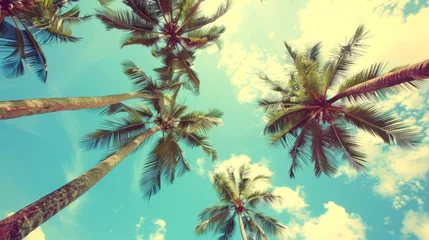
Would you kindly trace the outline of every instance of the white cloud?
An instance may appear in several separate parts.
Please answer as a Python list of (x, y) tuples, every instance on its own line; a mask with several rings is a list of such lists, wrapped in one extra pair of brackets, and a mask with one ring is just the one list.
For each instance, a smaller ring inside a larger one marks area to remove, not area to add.
[(341, 176), (346, 176), (348, 180), (346, 183), (347, 183), (351, 180), (352, 180), (356, 179), (359, 175), (359, 173), (354, 169), (348, 165), (341, 165), (338, 167), (338, 171), (334, 178), (337, 178)]
[(144, 217), (141, 217), (140, 216), (139, 221), (136, 225), (136, 240), (143, 240), (143, 234), (138, 233), (143, 223), (145, 218)]
[[(28, 236), (23, 239), (25, 240), (46, 240), (45, 235), (41, 227), (40, 226), (38, 227), (27, 235)], [(6, 217), (10, 216), (14, 214), (14, 212), (12, 212), (8, 214), (7, 213)]]
[(366, 239), (365, 234), (368, 228), (363, 221), (360, 216), (354, 213), (347, 213), (344, 208), (331, 201), (323, 205), (327, 212), (318, 217), (314, 217), (308, 218), (301, 222), (297, 222), (293, 221), (287, 225), (284, 234), (285, 239), (295, 239), (318, 240), (323, 240), (328, 239), (333, 240), (348, 239), (353, 240)]
[(427, 236), (429, 236), (429, 216), (427, 212), (416, 212), (412, 210), (409, 210), (411, 211), (406, 212), (402, 223), (403, 225), (401, 232), (405, 235), (411, 235), (411, 234), (418, 238), (422, 240), (427, 239)]
[(279, 213), (286, 211), (296, 217), (300, 218), (304, 218), (308, 216), (308, 213), (306, 209), (308, 205), (304, 200), (305, 196), (302, 186), (297, 186), (295, 190), (291, 189), (287, 187), (279, 187), (275, 188), (274, 193), (275, 194), (282, 197), (281, 203), (274, 203), (272, 207)]
[(275, 33), (274, 32), (270, 32), (269, 34), (268, 32), (268, 37), (269, 39), (273, 39), (275, 35)]
[(391, 220), (392, 219), (388, 216), (384, 218), (384, 220), (383, 224), (386, 225), (390, 224)]
[(204, 164), (205, 164), (205, 160), (202, 158), (198, 158), (196, 162), (197, 166), (197, 174), (201, 175), (202, 177), (205, 173)]
[(163, 240), (165, 239), (166, 227), (166, 223), (165, 221), (161, 219), (156, 219), (158, 220), (155, 220), (154, 224), (157, 225), (157, 231), (156, 229), (155, 233), (151, 233), (149, 236), (149, 240)]
[(281, 79), (284, 74), (283, 70), (284, 66), (276, 56), (260, 48), (257, 44), (253, 43), (250, 47), (246, 47), (238, 43), (232, 43), (227, 40), (221, 53), (221, 57), (217, 68), (225, 68), (227, 74), (231, 82), (236, 88), (238, 92), (237, 95), (238, 101), (242, 103), (251, 103), (260, 97), (264, 97), (270, 94), (269, 89), (265, 83), (259, 79), (258, 74), (260, 72), (265, 72), (271, 79)]
[(352, 213), (347, 213), (344, 208), (331, 201), (323, 205), (327, 212), (317, 218), (313, 218), (305, 222), (304, 226), (302, 228), (302, 234), (304, 237), (304, 239), (311, 240), (319, 240), (329, 239), (333, 240), (338, 239), (345, 239), (352, 240), (365, 239), (365, 233), (367, 229), (360, 216), (356, 214)]

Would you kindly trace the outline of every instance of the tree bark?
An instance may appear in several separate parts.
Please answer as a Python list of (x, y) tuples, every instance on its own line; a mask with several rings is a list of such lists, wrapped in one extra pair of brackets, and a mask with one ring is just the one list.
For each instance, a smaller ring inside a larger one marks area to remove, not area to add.
[(242, 216), (241, 213), (238, 213), (238, 216), (240, 228), (241, 235), (243, 240), (247, 240), (246, 231), (245, 233), (244, 225), (242, 220)]
[(96, 166), (63, 186), (22, 209), (10, 216), (0, 221), (0, 240), (21, 240), (43, 223), (70, 204), (87, 191), (106, 175), (125, 158), (131, 153), (149, 137), (156, 132), (162, 129), (162, 126), (158, 126), (146, 131), (138, 136), (132, 141), (121, 148), (116, 152), (108, 157)]
[(1, 101), (0, 104), (0, 120), (32, 115), (68, 110), (76, 110), (88, 108), (94, 108), (106, 106), (131, 99), (140, 98), (152, 98), (150, 95), (142, 93), (125, 93), (127, 94), (122, 94), (94, 97), (81, 97), (59, 98), (44, 98), (23, 100)]
[(381, 89), (390, 87), (415, 80), (421, 80), (429, 78), (429, 59), (412, 65), (384, 75), (375, 78), (362, 83), (356, 85), (347, 89), (340, 93), (339, 93), (329, 100), (328, 99), (328, 103), (333, 103), (342, 98), (347, 97), (353, 95), (365, 93), (375, 91)]

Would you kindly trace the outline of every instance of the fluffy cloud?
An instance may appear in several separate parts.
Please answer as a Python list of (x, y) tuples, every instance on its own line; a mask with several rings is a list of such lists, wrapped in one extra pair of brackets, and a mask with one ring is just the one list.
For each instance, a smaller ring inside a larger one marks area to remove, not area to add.
[(279, 203), (273, 204), (273, 209), (280, 213), (283, 211), (285, 211), (293, 215), (298, 218), (304, 218), (308, 216), (307, 208), (308, 204), (305, 201), (305, 195), (302, 186), (299, 186), (294, 190), (287, 187), (278, 187), (274, 189), (274, 194), (281, 196), (283, 200)]
[(352, 213), (347, 213), (345, 209), (331, 201), (323, 205), (326, 210), (326, 212), (322, 215), (318, 217), (312, 218), (305, 222), (301, 230), (301, 234), (305, 239), (312, 240), (333, 239), (331, 240), (340, 239), (347, 239), (352, 240), (365, 239), (365, 233), (367, 229), (360, 216), (356, 214)]
[(419, 239), (424, 240), (422, 239), (427, 239), (427, 236), (429, 236), (429, 216), (427, 212), (416, 212), (411, 210), (407, 212), (406, 213), (403, 222), (402, 221), (403, 226), (401, 230), (401, 232), (405, 235), (413, 235)]
[(198, 174), (202, 176), (205, 174), (204, 163), (205, 165), (205, 160), (201, 158), (198, 158), (196, 162), (197, 166), (197, 174)]
[(323, 205), (326, 210), (325, 213), (317, 217), (306, 217), (305, 219), (293, 220), (286, 226), (284, 233), (284, 239), (296, 239), (319, 240), (329, 239), (332, 240), (349, 239), (353, 240), (366, 239), (365, 234), (368, 228), (359, 215), (354, 213), (349, 213), (342, 207), (331, 201)]
[(149, 236), (149, 240), (163, 240), (165, 239), (166, 227), (166, 223), (165, 221), (161, 219), (158, 219), (154, 221), (154, 224), (157, 225), (157, 231), (156, 229), (155, 233), (151, 233)]
[[(45, 235), (41, 227), (38, 227), (29, 234), (23, 239), (25, 240), (46, 240)], [(7, 213), (6, 217), (10, 216), (14, 214), (14, 212), (12, 212), (8, 214)]]
[(260, 72), (265, 72), (270, 78), (279, 79), (283, 74), (283, 66), (277, 57), (267, 51), (260, 48), (257, 44), (253, 44), (249, 47), (246, 47), (242, 44), (226, 41), (221, 53), (221, 58), (218, 65), (218, 68), (225, 68), (227, 74), (231, 82), (236, 88), (238, 91), (237, 97), (239, 102), (244, 103), (252, 103), (259, 97), (263, 97), (269, 95), (269, 89), (264, 82), (259, 79), (258, 74)]

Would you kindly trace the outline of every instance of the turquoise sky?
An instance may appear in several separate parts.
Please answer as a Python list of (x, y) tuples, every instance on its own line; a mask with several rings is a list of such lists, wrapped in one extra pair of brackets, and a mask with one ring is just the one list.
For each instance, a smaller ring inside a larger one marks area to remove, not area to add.
[[(405, 152), (395, 147), (390, 147), (363, 133), (357, 133), (370, 162), (367, 174), (357, 175), (346, 166), (340, 168), (340, 174), (332, 179), (326, 177), (314, 178), (311, 165), (297, 172), (297, 179), (291, 180), (287, 175), (290, 162), (286, 149), (269, 149), (267, 140), (261, 134), (263, 127), (263, 114), (255, 108), (254, 100), (267, 94), (267, 90), (253, 74), (263, 70), (269, 75), (281, 79), (285, 65), (283, 41), (287, 40), (294, 46), (302, 47), (322, 40), (326, 57), (334, 44), (343, 43), (361, 23), (371, 30), (372, 38), (368, 39), (368, 54), (359, 60), (356, 70), (380, 61), (389, 62), (387, 68), (421, 61), (429, 57), (429, 33), (426, 29), (429, 21), (429, 1), (415, 0), (298, 0), (236, 0), (233, 8), (220, 22), (227, 26), (222, 51), (210, 48), (197, 56), (195, 67), (201, 81), (200, 95), (196, 97), (184, 92), (179, 96), (192, 109), (220, 108), (224, 113), (223, 125), (212, 131), (209, 136), (219, 152), (219, 161), (214, 163), (199, 149), (185, 149), (185, 156), (192, 166), (192, 172), (176, 180), (174, 185), (164, 185), (160, 193), (153, 197), (149, 203), (143, 199), (138, 187), (141, 168), (150, 149), (151, 143), (129, 157), (77, 201), (52, 218), (28, 236), (27, 240), (104, 240), (108, 239), (139, 240), (167, 240), (214, 239), (211, 234), (200, 237), (194, 235), (193, 230), (198, 222), (197, 215), (204, 208), (217, 201), (207, 174), (213, 169), (248, 162), (258, 171), (274, 174), (272, 187), (285, 198), (283, 204), (262, 210), (282, 221), (287, 230), (283, 239), (333, 240), (338, 239), (429, 239), (429, 218), (427, 180), (429, 169), (429, 86), (425, 86), (417, 92), (399, 94), (380, 104), (394, 110), (407, 121), (420, 127), (425, 139), (421, 147), (413, 152)], [(101, 151), (87, 152), (80, 148), (79, 141), (83, 135), (93, 131), (104, 119), (86, 110), (46, 114), (0, 121), (0, 217), (15, 212), (90, 169), (106, 154)], [(27, 71), (24, 77), (17, 79), (2, 79), (0, 101), (46, 97), (97, 96), (130, 92), (132, 86), (122, 72), (120, 64), (123, 60), (132, 60), (150, 75), (159, 64), (145, 47), (131, 46), (120, 49), (121, 31), (107, 31), (98, 20), (94, 19), (86, 24), (75, 28), (75, 35), (85, 38), (77, 44), (44, 46), (49, 68), (49, 76), (46, 85), (41, 84), (33, 73)], [(84, 13), (90, 13), (99, 4), (94, 0), (79, 3)], [(208, 12), (221, 0), (207, 0), (205, 4)], [(119, 1), (114, 6), (122, 7)]]

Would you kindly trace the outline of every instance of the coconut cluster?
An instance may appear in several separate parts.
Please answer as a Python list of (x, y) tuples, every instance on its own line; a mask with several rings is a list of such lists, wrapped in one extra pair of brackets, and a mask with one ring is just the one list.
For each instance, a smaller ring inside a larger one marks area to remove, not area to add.
[(25, 9), (30, 7), (34, 5), (36, 1), (32, 0), (0, 0), (0, 10), (2, 13), (3, 14), (18, 13)]

